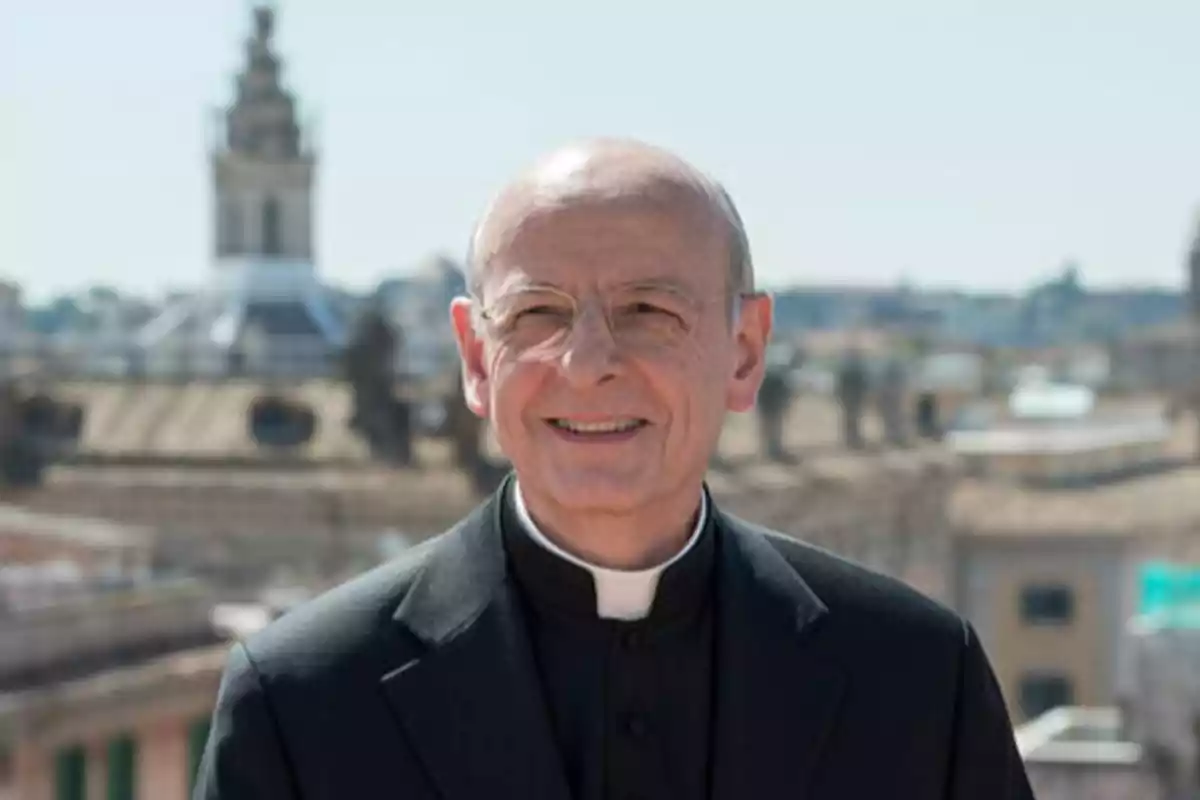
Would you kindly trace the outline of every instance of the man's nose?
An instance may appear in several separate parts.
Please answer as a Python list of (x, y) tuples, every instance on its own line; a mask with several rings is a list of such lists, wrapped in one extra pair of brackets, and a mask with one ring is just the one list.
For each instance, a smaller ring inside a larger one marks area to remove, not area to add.
[(561, 355), (560, 368), (564, 376), (572, 383), (581, 387), (597, 385), (615, 376), (620, 368), (619, 348), (605, 314), (599, 311), (584, 309), (575, 319)]

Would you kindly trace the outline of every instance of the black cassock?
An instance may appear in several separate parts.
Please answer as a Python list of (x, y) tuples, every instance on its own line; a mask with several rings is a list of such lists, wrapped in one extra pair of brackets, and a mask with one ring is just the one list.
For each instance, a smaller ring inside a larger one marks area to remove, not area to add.
[(505, 502), (502, 526), (511, 571), (518, 589), (555, 740), (571, 796), (577, 800), (602, 800), (606, 798), (707, 798), (711, 716), (713, 648), (713, 570), (716, 536), (709, 516), (693, 548), (661, 573), (650, 614), (638, 622), (599, 619), (594, 581), (590, 573), (543, 548), (530, 537)]
[[(590, 800), (596, 797), (738, 800), (793, 798), (808, 800), (1033, 800), (999, 688), (973, 629), (962, 618), (900, 583), (796, 541), (723, 514), (712, 503), (706, 536), (664, 578), (664, 614), (633, 626), (590, 620), (573, 629), (569, 615), (583, 610), (587, 597), (539, 581), (563, 578), (577, 590), (580, 576), (523, 556), (539, 556), (516, 538), (508, 508), (511, 479), (469, 517), (441, 536), (291, 612), (230, 653), (195, 794), (205, 800), (489, 800)], [(621, 639), (620, 632), (633, 629), (664, 637), (653, 644)]]

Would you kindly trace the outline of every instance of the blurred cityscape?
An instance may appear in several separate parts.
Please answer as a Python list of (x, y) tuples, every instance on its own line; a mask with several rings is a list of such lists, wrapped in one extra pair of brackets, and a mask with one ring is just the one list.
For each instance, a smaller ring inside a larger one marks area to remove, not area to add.
[[(254, 14), (236, 94), (212, 141), (213, 263), (208, 283), (166, 298), (134, 297), (100, 286), (33, 306), (15, 283), (0, 284), (0, 800), (187, 798), (229, 641), (258, 629), (293, 605), (446, 528), (495, 487), (506, 468), (486, 429), (462, 405), (446, 308), (466, 288), (459, 263), (443, 254), (364, 295), (326, 284), (313, 263), (313, 192), (321, 157), (296, 119), (293, 97), (281, 85), (269, 7)], [(757, 412), (730, 418), (709, 482), (722, 507), (903, 579), (959, 611), (976, 626), (995, 664), (1039, 798), (1185, 799), (1200, 794), (1200, 243), (1180, 267), (1178, 289), (1091, 290), (1080, 265), (1064, 263), (1057, 278), (1016, 295), (924, 291), (914, 284), (866, 288), (776, 287), (777, 339)]]

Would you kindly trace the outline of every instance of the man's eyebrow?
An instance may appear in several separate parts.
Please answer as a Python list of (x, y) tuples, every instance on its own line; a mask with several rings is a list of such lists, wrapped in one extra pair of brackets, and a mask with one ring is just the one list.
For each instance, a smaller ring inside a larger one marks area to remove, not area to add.
[(565, 291), (564, 289), (548, 281), (535, 279), (521, 271), (517, 271), (502, 279), (497, 287), (498, 293), (503, 294), (520, 291)]
[(687, 287), (675, 280), (665, 279), (644, 279), (622, 283), (616, 287), (622, 290), (638, 292), (663, 291), (671, 292), (683, 296), (688, 296), (692, 295)]
[(565, 296), (569, 296), (565, 289), (551, 283), (537, 282), (519, 282), (501, 288), (496, 296), (498, 300), (530, 294), (553, 294)]
[(493, 318), (506, 316), (513, 311), (514, 306), (528, 301), (532, 297), (540, 297), (546, 299), (553, 297), (571, 300), (571, 296), (564, 290), (552, 284), (540, 282), (516, 281), (498, 291), (482, 310), (486, 315)]
[[(676, 280), (665, 278), (652, 278), (627, 281), (614, 284), (611, 289), (620, 292), (640, 293), (638, 292), (665, 292), (673, 294), (683, 299), (690, 299), (694, 294), (687, 286)], [(574, 297), (567, 289), (554, 283), (545, 281), (536, 281), (520, 278), (515, 278), (499, 288), (496, 296), (497, 302), (527, 294), (548, 293), (569, 297)]]

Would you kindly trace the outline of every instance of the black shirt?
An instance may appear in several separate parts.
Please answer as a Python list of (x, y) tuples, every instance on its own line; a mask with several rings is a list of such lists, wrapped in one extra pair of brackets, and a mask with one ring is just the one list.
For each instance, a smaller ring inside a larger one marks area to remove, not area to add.
[(576, 800), (700, 799), (708, 796), (713, 647), (713, 570), (716, 532), (710, 515), (692, 549), (662, 572), (649, 616), (635, 621), (604, 620), (597, 615), (594, 582), (590, 572), (555, 555), (530, 537), (507, 497), (502, 529), (511, 570), (525, 605), (534, 654), (567, 779)]

